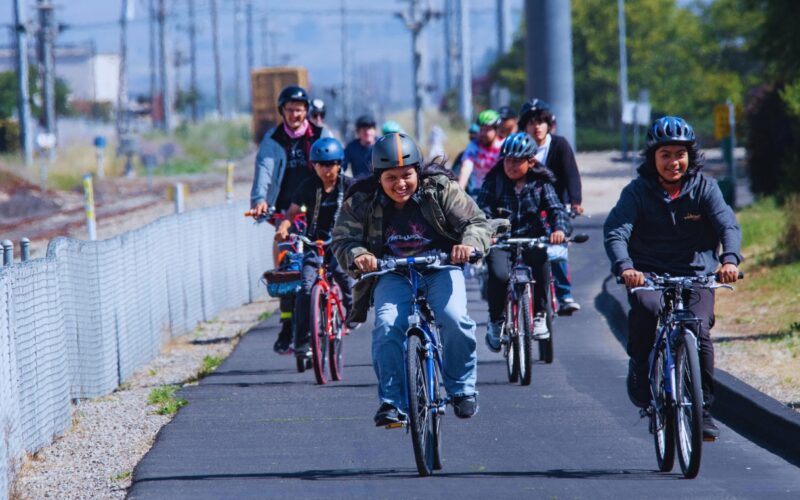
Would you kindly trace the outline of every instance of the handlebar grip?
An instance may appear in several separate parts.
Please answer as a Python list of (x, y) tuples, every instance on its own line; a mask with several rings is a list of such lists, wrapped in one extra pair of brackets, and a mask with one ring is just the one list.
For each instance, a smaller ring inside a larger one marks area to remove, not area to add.
[(471, 254), (469, 259), (469, 263), (473, 264), (480, 260), (485, 256), (483, 252), (475, 250), (472, 254)]

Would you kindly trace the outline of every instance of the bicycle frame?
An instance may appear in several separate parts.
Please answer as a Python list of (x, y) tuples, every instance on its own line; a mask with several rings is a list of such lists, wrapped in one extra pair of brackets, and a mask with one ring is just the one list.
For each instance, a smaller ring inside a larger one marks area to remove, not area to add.
[[(326, 316), (326, 335), (329, 339), (336, 338), (333, 333), (331, 320), (334, 306), (343, 322), (346, 316), (343, 304), (338, 295), (332, 293), (333, 287), (328, 277), (329, 273), (328, 266), (324, 263), (325, 251), (325, 246), (331, 242), (329, 241), (318, 240), (312, 241), (305, 237), (299, 235), (295, 237), (300, 241), (314, 246), (317, 256), (320, 260), (317, 270), (317, 276), (312, 286), (319, 286), (322, 290), (323, 294), (327, 297), (325, 312)], [(345, 323), (342, 326), (342, 334), (347, 335), (347, 327)]]

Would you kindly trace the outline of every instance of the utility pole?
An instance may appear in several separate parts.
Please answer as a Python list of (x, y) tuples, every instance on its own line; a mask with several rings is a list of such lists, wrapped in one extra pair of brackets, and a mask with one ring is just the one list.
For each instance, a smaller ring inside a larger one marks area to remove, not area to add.
[(348, 66), (346, 16), (346, 7), (345, 0), (341, 0), (340, 6), (341, 20), (341, 33), (340, 37), (341, 47), (341, 60), (342, 76), (341, 99), (341, 121), (340, 125), (342, 138), (346, 141), (348, 132), (349, 120), (348, 114), (349, 108), (349, 87), (348, 83), (349, 77)]
[(240, 43), (239, 26), (241, 19), (241, 5), (240, 0), (233, 0), (234, 6), (233, 25), (234, 47), (234, 96), (235, 108), (234, 112), (237, 113), (242, 109), (240, 86), (241, 68), (241, 56)]
[(195, 0), (188, 0), (189, 20), (190, 65), (190, 86), (191, 110), (192, 120), (195, 124), (199, 119), (198, 104), (199, 97), (197, 83), (197, 63), (196, 59), (197, 55), (196, 34)]
[[(53, 17), (54, 6), (47, 0), (38, 0), (39, 18), (40, 22), (39, 41), (40, 51), (39, 55), (42, 72), (43, 101), (44, 109), (44, 128), (48, 134), (56, 135), (55, 100), (55, 84), (53, 47), (55, 35)], [(50, 148), (50, 156), (52, 160), (54, 153), (54, 148)]]
[(33, 162), (33, 137), (31, 125), (30, 103), (28, 73), (27, 44), (27, 27), (22, 4), (22, 0), (15, 0), (14, 8), (17, 49), (17, 80), (19, 97), (18, 102), (18, 109), (20, 128), (20, 139), (25, 165), (30, 166)]
[(122, 7), (120, 21), (120, 55), (119, 78), (117, 104), (116, 127), (118, 141), (120, 141), (122, 135), (126, 133), (128, 128), (128, 98), (126, 69), (127, 63), (127, 35), (128, 7), (129, 0), (122, 0)]
[(163, 110), (163, 121), (162, 128), (166, 133), (171, 129), (172, 121), (172, 113), (171, 106), (172, 106), (168, 59), (169, 55), (167, 48), (166, 19), (166, 9), (165, 0), (159, 0), (158, 19), (159, 26), (160, 54), (160, 75), (161, 99)]
[(149, 56), (150, 78), (150, 95), (151, 121), (154, 128), (158, 126), (158, 123), (154, 111), (156, 107), (157, 81), (156, 59), (157, 59), (156, 24), (156, 12), (154, 0), (149, 0), (149, 29), (150, 33)]
[(213, 54), (215, 74), (216, 105), (218, 117), (221, 118), (223, 113), (222, 94), (222, 88), (220, 60), (218, 21), (217, 0), (210, 0), (211, 4), (212, 31), (213, 47)]
[(459, 29), (458, 41), (459, 51), (459, 78), (460, 82), (459, 103), (459, 111), (465, 123), (469, 124), (472, 119), (472, 70), (471, 66), (470, 15), (469, 0), (460, 0), (458, 13)]
[(263, 15), (261, 19), (260, 27), (261, 43), (261, 62), (262, 66), (269, 66), (269, 55), (268, 44), (269, 46), (268, 16)]
[(452, 70), (451, 57), (452, 53), (451, 48), (451, 35), (452, 0), (444, 0), (443, 25), (444, 47), (444, 91), (445, 93), (449, 91), (452, 85)]
[(249, 78), (249, 73), (255, 66), (254, 28), (253, 21), (253, 5), (252, 0), (248, 0), (246, 6), (246, 19), (247, 25), (246, 29), (247, 47), (247, 62), (248, 76)]
[[(423, 78), (422, 63), (422, 40), (420, 36), (420, 32), (431, 19), (439, 16), (439, 13), (434, 12), (427, 4), (424, 8), (419, 5), (419, 0), (410, 0), (409, 12), (396, 13), (397, 17), (402, 19), (412, 35), (413, 78), (414, 92), (414, 133), (418, 141), (422, 141), (423, 127), (423, 93), (426, 89), (426, 85)], [(461, 1), (465, 4), (465, 0)]]
[(510, 16), (510, 6), (508, 0), (497, 0), (498, 41), (498, 55), (506, 54), (511, 49), (512, 41), (512, 36)]
[(627, 132), (627, 128), (625, 124), (622, 120), (626, 104), (629, 100), (628, 89), (627, 60), (626, 37), (626, 24), (624, 8), (624, 0), (617, 0), (618, 14), (619, 47), (620, 69), (620, 98), (621, 102), (620, 115), (620, 126), (621, 146), (623, 158), (627, 159), (628, 155)]

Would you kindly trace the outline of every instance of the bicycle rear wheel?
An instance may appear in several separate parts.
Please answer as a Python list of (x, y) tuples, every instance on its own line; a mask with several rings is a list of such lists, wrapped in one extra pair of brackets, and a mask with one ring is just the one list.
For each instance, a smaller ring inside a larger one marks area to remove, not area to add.
[(702, 452), (702, 407), (703, 401), (697, 340), (691, 332), (687, 331), (683, 335), (676, 349), (676, 386), (675, 391), (677, 406), (675, 413), (676, 440), (679, 461), (683, 475), (687, 478), (695, 478), (699, 471)]
[(553, 279), (551, 274), (547, 273), (549, 281), (549, 285), (545, 287), (546, 299), (546, 324), (550, 334), (549, 339), (538, 340), (539, 355), (539, 359), (549, 365), (553, 362), (554, 354), (553, 342), (554, 338), (553, 321), (557, 304), (555, 297)]
[(653, 434), (658, 467), (661, 472), (670, 472), (674, 466), (675, 450), (675, 436), (674, 421), (671, 417), (671, 409), (667, 399), (665, 373), (665, 351), (660, 345), (656, 354), (654, 371), (651, 382), (651, 389), (653, 397), (653, 402), (650, 425)]
[(520, 384), (524, 386), (530, 385), (532, 378), (533, 348), (533, 322), (532, 293), (531, 284), (526, 284), (521, 294), (518, 306), (519, 343), (520, 351)]
[(327, 330), (328, 321), (326, 308), (327, 306), (327, 298), (319, 285), (315, 284), (312, 288), (311, 293), (310, 323), (311, 327), (310, 338), (310, 344), (312, 352), (312, 365), (317, 383), (322, 385), (327, 383), (327, 379), (325, 371), (327, 349), (328, 345)]
[[(328, 347), (329, 357), (329, 371), (332, 380), (337, 381), (342, 380), (343, 371), (342, 352), (344, 336), (342, 335), (343, 331), (343, 324), (344, 320), (339, 313), (339, 310), (335, 302), (330, 305), (332, 310), (331, 317), (331, 323), (333, 336), (330, 338)], [(341, 301), (342, 299), (342, 294), (338, 285), (334, 285), (332, 293)]]
[(505, 344), (508, 379), (510, 383), (516, 383), (519, 379), (520, 351), (517, 346), (519, 331), (517, 324), (517, 315), (514, 306), (513, 298), (509, 295), (506, 303), (505, 332), (506, 344)]
[(433, 375), (428, 373), (427, 360), (427, 351), (417, 334), (408, 336), (406, 364), (407, 374), (406, 378), (409, 412), (409, 422), (416, 465), (420, 476), (428, 476), (434, 472), (436, 428), (431, 407), (433, 396), (429, 391), (427, 384), (428, 377)]

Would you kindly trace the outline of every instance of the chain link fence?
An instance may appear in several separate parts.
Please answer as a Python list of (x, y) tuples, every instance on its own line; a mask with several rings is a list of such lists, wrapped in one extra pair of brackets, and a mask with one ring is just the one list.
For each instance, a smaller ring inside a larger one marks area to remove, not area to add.
[(46, 257), (0, 268), (0, 441), (0, 498), (6, 498), (16, 462), (25, 453), (34, 452), (63, 432), (71, 424), (71, 400), (106, 395), (159, 352), (166, 339), (192, 331), (197, 322), (213, 319), (222, 310), (248, 303), (265, 292), (259, 281), (262, 271), (272, 266), (272, 228), (266, 224), (258, 225), (242, 216), (246, 204), (233, 204), (164, 217), (144, 227), (104, 241), (82, 241), (60, 237), (50, 243)]

